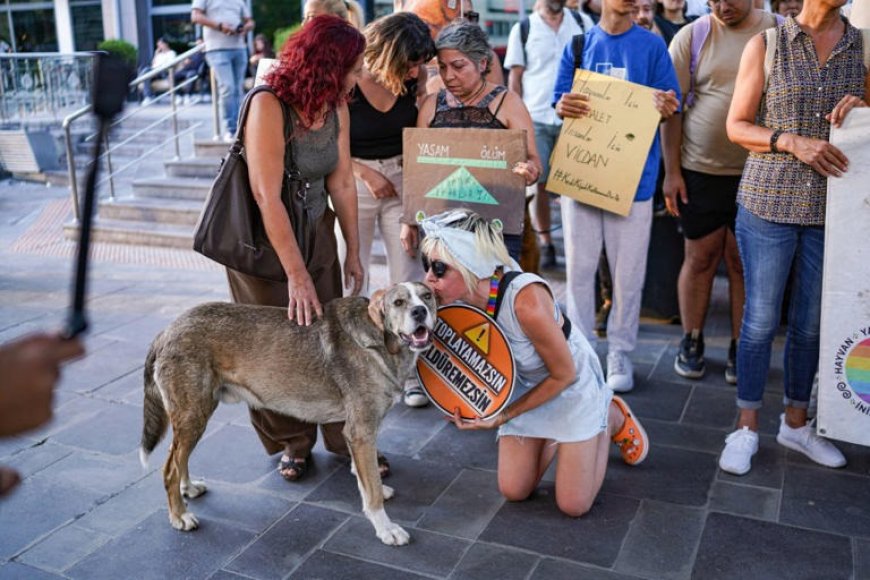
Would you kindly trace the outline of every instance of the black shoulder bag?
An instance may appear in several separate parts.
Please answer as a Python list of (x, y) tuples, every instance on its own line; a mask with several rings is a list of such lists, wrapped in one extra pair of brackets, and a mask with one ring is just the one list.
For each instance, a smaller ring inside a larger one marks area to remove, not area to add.
[[(268, 91), (274, 93), (269, 86), (259, 86), (249, 92), (241, 108), (238, 134), (222, 164), (209, 193), (194, 233), (194, 250), (215, 261), (236, 271), (266, 280), (281, 282), (288, 280), (283, 267), (267, 236), (261, 213), (250, 187), (248, 168), (243, 152), (244, 127), (251, 101), (258, 92)], [(286, 148), (281, 198), (289, 216), (296, 241), (306, 263), (310, 258), (312, 229), (306, 205), (306, 198), (310, 184), (299, 172), (293, 152), (292, 123), (286, 105), (282, 102)]]

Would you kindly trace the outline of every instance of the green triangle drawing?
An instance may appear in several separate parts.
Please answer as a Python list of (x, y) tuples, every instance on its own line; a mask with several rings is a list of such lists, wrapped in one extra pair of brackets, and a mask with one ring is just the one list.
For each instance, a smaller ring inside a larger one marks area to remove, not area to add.
[(465, 167), (460, 167), (426, 194), (425, 198), (493, 205), (498, 205), (498, 201), (485, 189)]

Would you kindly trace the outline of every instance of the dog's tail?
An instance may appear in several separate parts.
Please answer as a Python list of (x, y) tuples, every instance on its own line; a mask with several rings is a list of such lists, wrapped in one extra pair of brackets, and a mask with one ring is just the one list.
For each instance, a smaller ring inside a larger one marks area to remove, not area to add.
[(148, 468), (148, 459), (150, 454), (166, 433), (168, 425), (168, 414), (159, 388), (155, 380), (154, 371), (156, 356), (156, 346), (152, 345), (147, 355), (144, 370), (144, 405), (143, 416), (144, 420), (139, 452), (140, 460), (144, 468)]

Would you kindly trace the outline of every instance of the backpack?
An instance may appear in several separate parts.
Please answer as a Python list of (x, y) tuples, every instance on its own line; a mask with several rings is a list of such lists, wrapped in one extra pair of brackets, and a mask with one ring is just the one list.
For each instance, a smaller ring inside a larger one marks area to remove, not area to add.
[[(520, 23), (520, 37), (524, 60), (524, 63), (527, 63), (527, 59), (526, 46), (530, 32), (530, 21), (529, 17), (524, 17)], [(581, 36), (586, 33), (586, 28), (580, 13), (574, 10), (568, 10), (582, 31), (580, 35)], [(581, 53), (582, 51), (582, 44), (581, 46)], [(576, 61), (576, 54), (575, 56), (575, 63)]]
[[(686, 108), (690, 108), (694, 105), (695, 97), (695, 76), (697, 69), (701, 51), (709, 35), (711, 28), (711, 16), (708, 14), (700, 17), (693, 23), (690, 32), (690, 39), (689, 84), (689, 88), (684, 99), (684, 104)], [(783, 16), (775, 14), (776, 26), (781, 25), (785, 20)], [(776, 30), (775, 26), (774, 28), (768, 30)]]
[[(764, 63), (764, 87), (763, 92), (767, 93), (770, 72), (773, 66), (778, 45), (777, 38), (778, 28), (774, 28), (765, 30), (765, 39), (766, 49)], [(863, 61), (865, 69), (870, 70), (870, 29), (858, 29), (862, 36), (863, 52)]]

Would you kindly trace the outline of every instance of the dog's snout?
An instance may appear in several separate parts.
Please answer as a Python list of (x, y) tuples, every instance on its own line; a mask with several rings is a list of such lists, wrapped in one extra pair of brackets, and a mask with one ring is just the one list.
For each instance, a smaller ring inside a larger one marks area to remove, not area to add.
[(427, 309), (423, 306), (417, 305), (412, 308), (411, 312), (411, 316), (414, 321), (419, 323), (423, 323), (426, 319), (427, 315)]

